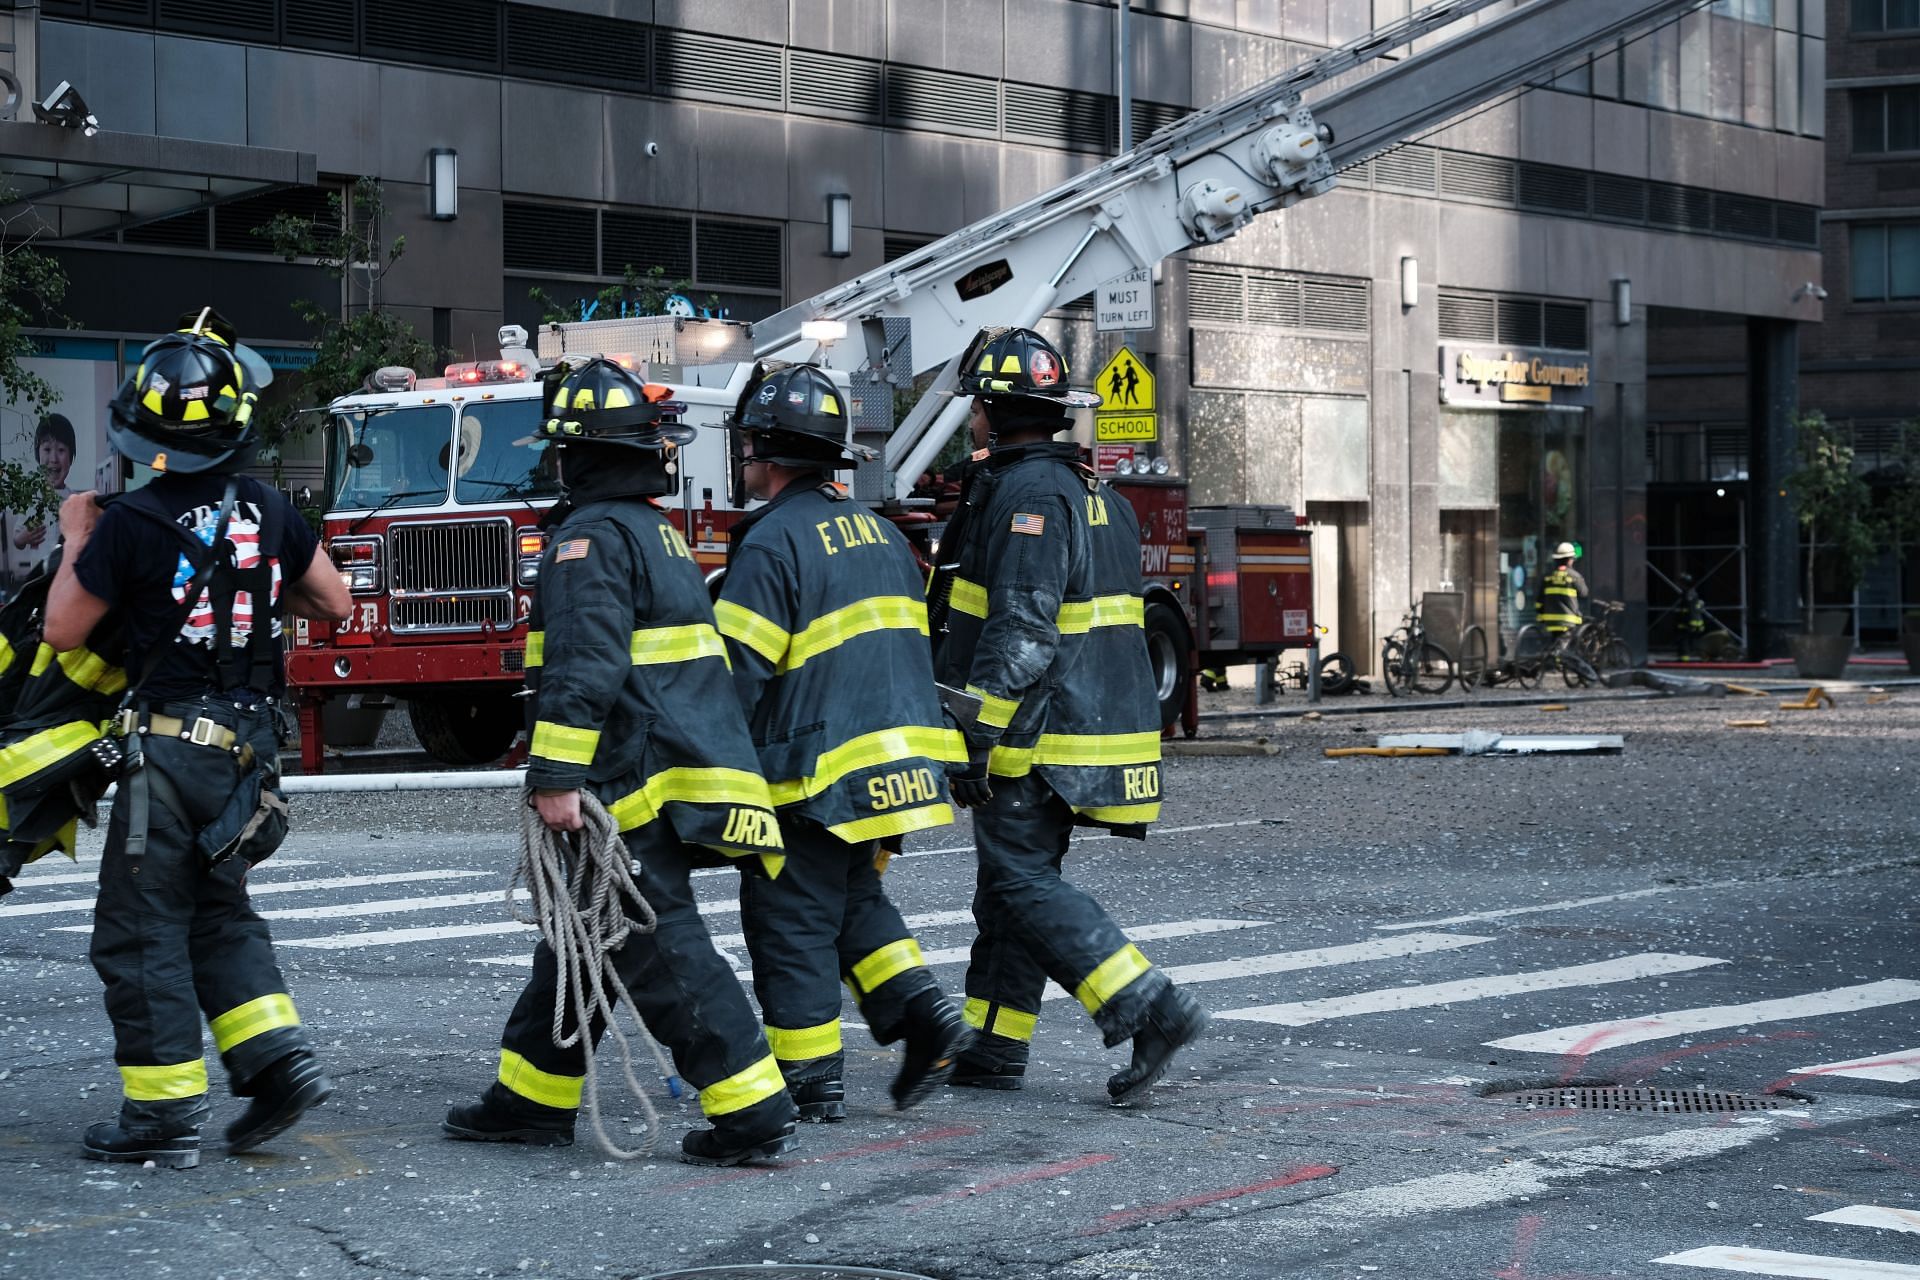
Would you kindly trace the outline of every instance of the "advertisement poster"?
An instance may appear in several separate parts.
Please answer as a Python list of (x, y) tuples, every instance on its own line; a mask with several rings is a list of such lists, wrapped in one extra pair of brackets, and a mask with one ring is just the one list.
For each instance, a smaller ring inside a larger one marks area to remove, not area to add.
[[(21, 367), (45, 379), (59, 395), (57, 401), (36, 414), (23, 404), (0, 405), (0, 456), (25, 466), (40, 468), (60, 495), (101, 488), (102, 473), (112, 473), (105, 429), (107, 407), (116, 389), (117, 369), (110, 343), (84, 344), (87, 349), (97, 345), (102, 351), (21, 359)], [(57, 519), (42, 524), (21, 513), (0, 513), (0, 588), (10, 595), (59, 542)]]

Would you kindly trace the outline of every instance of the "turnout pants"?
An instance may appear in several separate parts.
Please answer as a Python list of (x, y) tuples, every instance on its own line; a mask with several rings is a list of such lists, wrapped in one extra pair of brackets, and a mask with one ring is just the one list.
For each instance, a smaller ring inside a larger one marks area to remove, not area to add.
[[(651, 934), (633, 933), (615, 955), (616, 967), (650, 1033), (671, 1053), (679, 1075), (699, 1089), (702, 1110), (717, 1129), (760, 1137), (793, 1119), (794, 1107), (750, 1005), (729, 965), (718, 953), (697, 909), (690, 878), (696, 855), (659, 819), (625, 835), (626, 844), (636, 864), (638, 888), (656, 913), (657, 929)], [(563, 1049), (553, 1043), (558, 961), (544, 940), (535, 951), (532, 975), (510, 1015), (503, 1036), (498, 1079), (512, 1094), (544, 1106), (574, 1111), (582, 1104), (586, 1045)], [(589, 1031), (596, 1045), (606, 1029), (598, 1017)], [(571, 1035), (577, 1024), (568, 1009), (562, 1035)]]
[(846, 982), (879, 1044), (890, 1044), (906, 1034), (909, 1000), (936, 987), (918, 945), (883, 889), (872, 842), (850, 843), (805, 818), (781, 818), (788, 859), (777, 880), (749, 874), (742, 879), (742, 922), (768, 1039), (783, 1071), (842, 1052), (840, 981)]
[[(127, 841), (138, 791), (132, 772), (123, 780), (112, 804), (90, 946), (92, 963), (103, 982), (124, 1091), (122, 1125), (132, 1134), (171, 1134), (200, 1121), (209, 1111), (201, 1023), (205, 1016), (236, 1095), (250, 1096), (252, 1082), (266, 1066), (309, 1044), (276, 962), (267, 924), (253, 909), (246, 888), (247, 862), (237, 855), (211, 867), (193, 844), (198, 833), (218, 818), (242, 780), (241, 761), (229, 750), (156, 735), (142, 739), (148, 811), (144, 851), (131, 854)], [(238, 712), (229, 703), (219, 712), (259, 762), (273, 767), (278, 757), (272, 710)]]
[(978, 929), (965, 982), (967, 1023), (988, 1035), (1024, 1044), (1032, 1040), (1045, 983), (1050, 978), (1075, 996), (1092, 1017), (1110, 1047), (1130, 1038), (1144, 1019), (1150, 1003), (1169, 982), (1126, 937), (1091, 896), (1063, 879), (1061, 868), (1074, 822), (1073, 811), (1036, 772), (1019, 778), (992, 778), (993, 800), (973, 810), (978, 866), (973, 911)]

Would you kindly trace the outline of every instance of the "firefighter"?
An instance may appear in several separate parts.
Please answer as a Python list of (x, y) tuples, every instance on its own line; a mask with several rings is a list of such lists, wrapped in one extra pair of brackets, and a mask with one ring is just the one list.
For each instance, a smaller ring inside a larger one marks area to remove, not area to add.
[(118, 1118), (88, 1127), (82, 1145), (87, 1158), (188, 1168), (199, 1162), (201, 1126), (210, 1113), (200, 1022), (205, 1015), (235, 1094), (251, 1101), (226, 1132), (229, 1151), (248, 1151), (286, 1130), (332, 1091), (276, 964), (269, 929), (248, 900), (246, 872), (284, 833), (284, 801), (274, 822), (280, 722), (271, 701), (282, 685), (282, 616), (338, 620), (350, 610), (346, 586), (303, 519), (283, 496), (239, 471), (255, 454), (254, 404), (271, 373), (209, 308), (149, 346), (110, 406), (109, 435), (118, 453), (157, 472), (151, 485), (102, 509), (89, 492), (68, 497), (60, 516), (66, 546), (49, 597), (43, 639), (72, 673), (98, 664), (85, 646), (110, 609), (126, 628), (129, 695), (114, 727), (126, 740), (127, 767), (110, 813), (91, 940), (91, 959), (104, 984), (124, 1095)]
[(917, 944), (882, 888), (879, 868), (905, 834), (952, 822), (944, 770), (966, 756), (958, 734), (946, 728), (934, 686), (921, 572), (900, 531), (850, 500), (830, 474), (855, 465), (845, 405), (834, 383), (816, 366), (801, 364), (758, 369), (729, 418), (747, 496), (769, 503), (736, 526), (716, 616), (728, 644), (734, 679), (779, 815), (789, 859), (780, 878), (742, 880), (742, 922), (767, 1035), (804, 1121), (840, 1121), (845, 1116), (839, 982), (844, 979), (876, 1041), (884, 1045), (905, 1039), (902, 1063), (890, 1093), (903, 1111), (943, 1085), (974, 1034), (935, 982)]
[(1537, 610), (1537, 620), (1549, 634), (1559, 636), (1578, 626), (1583, 620), (1581, 599), (1589, 594), (1586, 579), (1572, 566), (1580, 551), (1570, 542), (1563, 541), (1557, 545), (1553, 554), (1553, 568), (1545, 577)]
[(1677, 626), (1678, 660), (1682, 662), (1697, 661), (1696, 647), (1700, 645), (1707, 629), (1707, 611), (1691, 574), (1682, 573), (1679, 580), (1681, 592), (1677, 607), (1679, 615)]
[[(794, 1148), (794, 1106), (748, 1001), (698, 913), (690, 878), (693, 868), (739, 858), (752, 874), (779, 874), (783, 844), (746, 728), (730, 693), (727, 661), (700, 570), (684, 540), (651, 499), (678, 489), (678, 447), (692, 439), (665, 387), (645, 384), (616, 363), (597, 357), (548, 371), (542, 436), (552, 444), (565, 497), (542, 522), (551, 529), (530, 624), (525, 665), (533, 696), (528, 799), (551, 831), (581, 830), (581, 789), (590, 790), (616, 822), (635, 863), (636, 881), (659, 921), (653, 933), (632, 932), (617, 954), (617, 969), (648, 1026), (673, 1054), (680, 1076), (696, 1085), (710, 1127), (685, 1134), (681, 1157), (691, 1163), (728, 1165), (777, 1156)], [(558, 968), (554, 951), (544, 940), (535, 950), (532, 975), (505, 1024), (496, 1079), (476, 1102), (452, 1107), (442, 1128), (453, 1139), (568, 1146), (583, 1093), (586, 1045), (556, 1048), (554, 1036)]]
[(966, 977), (965, 1019), (983, 1034), (953, 1074), (954, 1084), (1005, 1089), (1020, 1088), (1047, 977), (1078, 998), (1111, 1047), (1132, 1039), (1132, 1062), (1106, 1084), (1116, 1106), (1134, 1101), (1165, 1073), (1175, 1052), (1201, 1035), (1208, 1018), (1196, 999), (1155, 969), (1087, 893), (1062, 879), (1061, 864), (1074, 826), (1099, 826), (1119, 836), (1141, 838), (1160, 810), (1159, 709), (1143, 628), (1138, 524), (1131, 507), (1084, 466), (1073, 443), (1052, 440), (1093, 397), (1067, 390), (1067, 366), (1057, 350), (1030, 329), (984, 329), (962, 360), (960, 390), (974, 396), (971, 424), (976, 458), (964, 503), (938, 557), (952, 572), (936, 594), (945, 631), (936, 665), (943, 681), (979, 698), (982, 710), (967, 736), (968, 760), (948, 773), (954, 800), (973, 809), (979, 872), (973, 910), (979, 930)]

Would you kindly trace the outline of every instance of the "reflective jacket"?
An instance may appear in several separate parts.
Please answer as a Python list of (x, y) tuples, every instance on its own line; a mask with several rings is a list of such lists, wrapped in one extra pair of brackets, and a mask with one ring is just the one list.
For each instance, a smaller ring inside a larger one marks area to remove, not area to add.
[(664, 819), (682, 840), (733, 855), (758, 854), (771, 874), (779, 871), (784, 843), (731, 684), (724, 645), (714, 626), (703, 576), (682, 537), (651, 504), (634, 498), (593, 502), (570, 511), (554, 531), (541, 563), (524, 665), (535, 699), (527, 782), (532, 788), (589, 788), (625, 832)]
[(988, 767), (993, 775), (1017, 778), (1035, 770), (1075, 811), (1093, 823), (1128, 827), (1157, 820), (1160, 806), (1160, 716), (1144, 631), (1139, 526), (1131, 505), (1081, 465), (1071, 444), (1045, 443), (998, 449), (976, 468), (968, 484), (972, 514), (948, 598), (947, 629), (936, 666), (943, 682), (966, 687), (984, 703), (971, 742), (992, 747)]
[(1588, 592), (1584, 578), (1575, 570), (1555, 568), (1546, 575), (1537, 612), (1537, 620), (1551, 633), (1559, 633), (1579, 625), (1583, 619), (1579, 599)]
[(848, 842), (882, 839), (952, 822), (944, 764), (965, 759), (964, 743), (944, 722), (934, 686), (921, 574), (901, 532), (830, 485), (791, 484), (766, 507), (735, 527), (727, 575), (715, 613), (730, 652), (734, 681), (776, 806), (818, 822)]

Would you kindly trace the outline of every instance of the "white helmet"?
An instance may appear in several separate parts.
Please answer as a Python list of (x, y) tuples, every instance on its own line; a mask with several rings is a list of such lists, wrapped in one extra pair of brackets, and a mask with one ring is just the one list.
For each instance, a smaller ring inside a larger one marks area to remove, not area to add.
[(1553, 553), (1553, 559), (1570, 559), (1577, 558), (1579, 554), (1578, 550), (1572, 542), (1563, 541), (1557, 545)]

